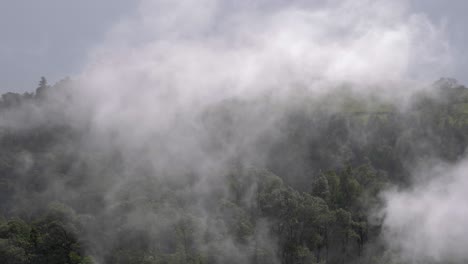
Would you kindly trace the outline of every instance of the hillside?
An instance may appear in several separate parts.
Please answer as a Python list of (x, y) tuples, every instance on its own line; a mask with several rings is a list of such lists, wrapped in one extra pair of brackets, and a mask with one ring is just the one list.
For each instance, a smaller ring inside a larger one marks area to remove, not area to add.
[[(409, 188), (414, 170), (436, 160), (450, 164), (457, 162), (464, 156), (468, 141), (468, 90), (464, 87), (438, 87), (416, 94), (404, 108), (396, 102), (371, 97), (355, 97), (336, 93), (326, 99), (320, 98), (304, 99), (304, 105), (280, 105), (267, 99), (224, 101), (205, 110), (195, 126), (184, 123), (171, 124), (169, 134), (162, 130), (141, 131), (147, 124), (141, 122), (141, 127), (118, 129), (93, 127), (97, 116), (80, 113), (74, 120), (68, 117), (76, 112), (68, 89), (75, 84), (69, 79), (52, 86), (42, 81), (36, 92), (22, 95), (11, 93), (3, 94), (0, 104), (0, 259), (7, 264), (151, 263), (398, 263), (398, 250), (388, 245), (384, 236), (384, 221), (379, 212), (384, 203), (381, 193), (393, 187)], [(278, 117), (269, 123), (264, 120), (278, 112)], [(193, 141), (194, 131), (199, 131), (202, 136)], [(255, 138), (246, 138), (247, 134), (257, 134)], [(180, 145), (175, 149), (171, 148), (175, 141)]]

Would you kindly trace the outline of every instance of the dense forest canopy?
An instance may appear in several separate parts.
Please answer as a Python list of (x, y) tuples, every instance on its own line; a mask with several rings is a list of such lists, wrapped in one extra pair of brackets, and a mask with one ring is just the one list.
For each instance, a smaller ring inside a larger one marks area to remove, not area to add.
[[(50, 86), (43, 77), (34, 93), (4, 93), (0, 103), (0, 260), (6, 264), (52, 263), (255, 263), (465, 263), (466, 257), (456, 249), (425, 253), (434, 237), (426, 236), (427, 242), (417, 241), (413, 252), (409, 244), (412, 224), (399, 223), (395, 218), (401, 210), (391, 198), (402, 190), (412, 190), (416, 181), (444, 173), (455, 179), (458, 172), (443, 169), (462, 162), (468, 142), (468, 89), (451, 79), (442, 79), (433, 85), (406, 95), (404, 104), (399, 98), (381, 96), (377, 93), (359, 93), (345, 85), (322, 94), (309, 93), (300, 89), (280, 100), (268, 94), (248, 99), (223, 99), (197, 111), (133, 113), (133, 107), (115, 112), (105, 112), (112, 120), (101, 118), (102, 113), (78, 100), (81, 83), (67, 79)], [(410, 256), (415, 252), (420, 255), (416, 260)], [(127, 95), (128, 101), (138, 95)], [(461, 242), (455, 233), (454, 242)], [(171, 118), (160, 118), (170, 113)]]
[[(12, 63), (4, 75), (14, 71), (26, 81), (27, 68), (54, 77), (67, 73), (74, 77), (50, 84), (44, 76), (26, 93), (7, 92), (0, 97), (0, 263), (13, 264), (250, 264), (467, 264), (468, 172), (468, 89), (451, 78), (434, 79), (464, 70), (453, 59), (464, 51), (453, 49), (446, 31), (451, 25), (413, 9), (411, 0), (272, 0), (136, 0), (135, 8), (110, 27), (80, 58), (81, 65), (72, 72), (55, 72), (49, 69), (65, 66), (43, 54), (56, 54), (64, 64), (73, 65), (66, 52), (48, 49), (52, 36), (73, 43), (62, 34), (71, 30), (53, 14), (75, 14), (69, 20), (87, 21), (88, 11), (68, 3), (61, 13), (57, 0), (50, 4), (54, 9), (35, 12), (63, 29), (52, 34), (47, 26), (34, 33), (42, 37), (24, 46), (7, 44), (4, 54)], [(5, 38), (18, 37), (24, 42), (25, 29), (36, 20), (20, 22), (21, 27)], [(19, 53), (34, 56), (27, 65), (16, 60)], [(20, 87), (0, 87), (4, 91), (19, 91)], [(102, 13), (90, 2), (90, 12)], [(79, 30), (72, 33), (82, 40), (84, 33)], [(112, 9), (115, 1), (99, 5)], [(27, 10), (32, 10), (28, 3), (19, 3)], [(6, 11), (16, 18), (15, 11)]]

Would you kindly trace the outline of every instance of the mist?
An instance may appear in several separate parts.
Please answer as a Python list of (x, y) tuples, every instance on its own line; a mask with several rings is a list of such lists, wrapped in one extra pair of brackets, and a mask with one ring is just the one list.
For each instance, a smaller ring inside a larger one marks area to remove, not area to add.
[(463, 246), (466, 242), (467, 229), (463, 226), (467, 216), (466, 199), (466, 157), (456, 164), (448, 164), (436, 165), (432, 168), (423, 170), (419, 172), (414, 184), (411, 188), (403, 190), (394, 190), (384, 193), (387, 204), (384, 210), (385, 214), (384, 227), (386, 239), (395, 250), (402, 252), (402, 258), (411, 261), (411, 263), (435, 262), (463, 263), (467, 258), (467, 253)]
[[(6, 187), (4, 202), (0, 208), (4, 217), (21, 217), (34, 224), (41, 215), (63, 222), (66, 238), (76, 237), (68, 250), (83, 258), (75, 261), (68, 253), (64, 258), (77, 263), (374, 263), (378, 261), (417, 263), (428, 261), (460, 263), (468, 259), (462, 248), (467, 232), (462, 224), (466, 217), (463, 171), (465, 171), (463, 125), (458, 110), (446, 103), (460, 98), (451, 91), (463, 93), (466, 88), (458, 84), (442, 91), (431, 83), (452, 65), (452, 53), (443, 25), (433, 24), (425, 14), (411, 12), (409, 1), (256, 1), (245, 3), (227, 0), (207, 0), (195, 1), (141, 0), (134, 14), (120, 21), (86, 57), (86, 65), (80, 74), (51, 86), (43, 85), (33, 94), (3, 98), (0, 118), (7, 170), (20, 187)], [(449, 132), (438, 128), (441, 119), (443, 123)], [(437, 119), (442, 112), (454, 115)], [(41, 259), (42, 253), (28, 257)]]

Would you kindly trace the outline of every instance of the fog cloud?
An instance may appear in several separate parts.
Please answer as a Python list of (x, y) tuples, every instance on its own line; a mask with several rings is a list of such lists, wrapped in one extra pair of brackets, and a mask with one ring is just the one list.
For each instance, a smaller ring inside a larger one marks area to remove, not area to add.
[[(201, 227), (216, 229), (224, 235), (226, 227), (212, 224), (217, 215), (207, 198), (228, 195), (219, 182), (231, 165), (238, 162), (245, 166), (262, 164), (269, 143), (282, 136), (278, 127), (287, 109), (301, 108), (340, 87), (347, 87), (356, 92), (389, 95), (410, 95), (409, 85), (417, 87), (431, 80), (450, 63), (450, 49), (445, 40), (443, 29), (432, 24), (425, 15), (410, 13), (407, 1), (351, 0), (310, 4), (305, 1), (276, 1), (265, 9), (266, 1), (257, 1), (251, 4), (240, 4), (227, 0), (156, 0), (141, 0), (137, 14), (115, 26), (108, 34), (105, 41), (90, 53), (87, 66), (79, 77), (78, 84), (70, 92), (65, 112), (56, 115), (83, 132), (75, 150), (84, 163), (91, 160), (88, 170), (99, 176), (88, 181), (106, 192), (102, 220), (118, 214), (119, 204), (127, 194), (123, 187), (141, 178), (148, 177), (173, 184), (190, 183), (176, 194), (188, 202), (180, 213), (169, 201), (152, 213), (142, 205), (120, 219), (127, 226), (140, 228), (158, 236), (173, 221), (183, 221), (185, 214), (196, 215)], [(428, 184), (407, 192), (390, 192), (385, 196), (388, 202), (384, 224), (388, 234), (405, 253), (441, 259), (451, 254), (465, 260), (463, 251), (451, 246), (453, 241), (464, 242), (465, 232), (458, 227), (466, 213), (462, 205), (457, 206), (454, 200), (466, 200), (462, 186), (466, 185), (461, 176), (464, 164), (448, 173), (453, 176), (451, 181), (433, 180)], [(225, 257), (237, 259), (237, 263), (246, 263), (245, 248), (229, 238), (205, 247), (221, 247)], [(262, 229), (269, 224), (261, 222), (257, 237), (265, 245), (273, 245), (273, 240)], [(442, 229), (437, 229), (445, 215), (457, 222)], [(104, 248), (109, 241), (91, 235), (94, 242)], [(155, 196), (168, 190), (138, 190), (133, 193), (147, 192)], [(74, 194), (62, 190), (65, 185), (54, 188), (65, 196)], [(46, 113), (55, 112), (53, 108), (43, 107)], [(119, 164), (113, 168), (107, 168), (105, 164)], [(108, 158), (101, 153), (115, 155)], [(430, 210), (434, 203), (438, 210)], [(223, 117), (224, 110), (230, 112)]]
[(468, 181), (466, 174), (468, 163), (466, 159), (453, 166), (446, 164), (419, 172), (420, 178), (411, 189), (387, 192), (385, 196), (387, 203), (385, 209), (384, 234), (389, 244), (406, 259), (417, 263), (431, 261), (450, 261), (465, 262), (468, 258), (465, 246), (467, 242), (468, 230), (465, 225), (468, 217), (468, 209), (467, 205), (468, 195), (466, 191), (468, 187)]

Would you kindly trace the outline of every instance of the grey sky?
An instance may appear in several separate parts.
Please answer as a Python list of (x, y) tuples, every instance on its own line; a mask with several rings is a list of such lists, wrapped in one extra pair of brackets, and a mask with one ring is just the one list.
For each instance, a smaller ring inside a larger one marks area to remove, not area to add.
[[(34, 89), (40, 77), (45, 75), (52, 83), (66, 76), (79, 73), (86, 60), (87, 51), (102, 40), (107, 31), (122, 18), (133, 13), (138, 1), (132, 0), (82, 0), (78, 1), (66, 0), (0, 0), (0, 92), (13, 91), (26, 91)], [(448, 71), (445, 75), (455, 77), (464, 83), (468, 83), (468, 77), (465, 72), (468, 66), (468, 49), (465, 44), (468, 39), (468, 30), (464, 28), (468, 20), (465, 13), (468, 8), (468, 0), (411, 0), (413, 11), (427, 13), (435, 24), (445, 23), (447, 27), (448, 39), (454, 52), (454, 61), (453, 70)], [(434, 76), (435, 80), (441, 76)]]
[(448, 40), (452, 49), (454, 60), (453, 70), (446, 74), (457, 79), (463, 84), (468, 85), (468, 47), (466, 44), (468, 41), (468, 27), (467, 29), (468, 19), (466, 12), (468, 9), (468, 1), (464, 0), (412, 0), (412, 7), (414, 11), (426, 13), (434, 23), (445, 23), (446, 27)]
[(34, 89), (40, 77), (44, 75), (52, 82), (80, 71), (88, 49), (100, 41), (107, 30), (122, 17), (132, 12), (135, 7), (137, 1), (127, 0), (81, 0), (77, 1), (69, 0), (0, 0), (0, 92), (11, 91), (22, 91)]

